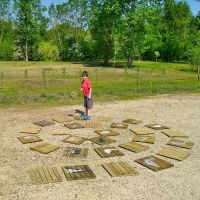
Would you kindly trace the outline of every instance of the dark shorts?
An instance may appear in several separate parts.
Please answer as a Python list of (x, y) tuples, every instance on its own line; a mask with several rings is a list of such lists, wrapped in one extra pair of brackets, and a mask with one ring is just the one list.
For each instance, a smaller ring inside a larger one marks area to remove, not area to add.
[(88, 97), (84, 96), (84, 107), (88, 108), (86, 109), (91, 109), (93, 106), (93, 101), (91, 96), (91, 99), (88, 99)]

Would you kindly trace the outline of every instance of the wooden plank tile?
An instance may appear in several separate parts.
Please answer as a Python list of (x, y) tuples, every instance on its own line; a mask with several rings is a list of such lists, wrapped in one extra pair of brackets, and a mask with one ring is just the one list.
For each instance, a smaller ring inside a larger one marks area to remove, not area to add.
[(173, 138), (166, 144), (168, 145), (184, 148), (191, 149), (193, 147), (194, 143), (192, 142), (182, 140)]
[(84, 126), (78, 123), (66, 123), (68, 124), (64, 124), (64, 126), (70, 129), (77, 129), (86, 128)]
[(115, 177), (116, 175), (117, 174), (118, 174), (115, 168), (114, 169), (110, 163), (103, 163), (102, 165), (105, 170), (111, 175), (109, 176)]
[(27, 136), (23, 136), (17, 137), (23, 144), (32, 143), (42, 141), (42, 139), (38, 136), (29, 135)]
[(85, 127), (88, 128), (102, 128), (105, 126), (103, 124), (97, 121), (95, 121), (89, 120), (91, 121), (86, 121), (85, 123)]
[(38, 184), (43, 184), (43, 182), (39, 172), (38, 168), (34, 170), (33, 170)]
[(60, 148), (59, 146), (48, 143), (41, 143), (34, 146), (31, 146), (30, 149), (38, 152), (46, 154), (56, 150)]
[(57, 180), (57, 178), (52, 168), (50, 167), (48, 167), (48, 169), (49, 173), (52, 178), (52, 180), (56, 182)]
[(38, 185), (38, 182), (36, 178), (35, 174), (33, 170), (29, 171), (29, 173), (31, 178), (32, 184), (36, 185), (37, 183)]
[(125, 119), (127, 120), (123, 120), (122, 123), (124, 123), (135, 124), (136, 125), (142, 122), (141, 120), (131, 119)]
[(155, 156), (151, 155), (152, 156), (148, 156), (138, 159), (137, 159), (134, 161), (154, 171), (158, 171), (169, 168), (173, 166), (175, 166), (171, 163), (166, 161), (159, 158)]
[(111, 157), (119, 156), (123, 156), (124, 154), (115, 147), (101, 147), (93, 149), (100, 155), (100, 157), (104, 158)]
[(118, 162), (112, 162), (112, 164), (115, 168), (116, 169), (117, 169), (120, 175), (128, 175), (129, 174), (127, 170), (123, 167), (122, 168), (122, 164), (121, 166)]
[(35, 126), (36, 125), (44, 127), (45, 126), (49, 126), (55, 124), (55, 123), (50, 121), (44, 120), (40, 120), (42, 121), (34, 122)]
[(124, 176), (135, 175), (139, 174), (136, 170), (125, 162), (111, 162), (109, 163), (103, 163), (102, 165), (107, 172), (113, 177), (120, 176)]
[(177, 150), (175, 149), (173, 149), (164, 148), (158, 152), (157, 155), (159, 155), (169, 158), (174, 159), (180, 161), (181, 161), (187, 158), (190, 154), (189, 152)]
[(62, 182), (62, 178), (57, 168), (56, 167), (52, 167), (52, 169), (54, 173), (56, 176), (58, 182)]
[(148, 149), (149, 149), (149, 147), (144, 145), (132, 142), (129, 143), (121, 144), (120, 143), (119, 147), (132, 151), (136, 153), (144, 151)]
[(45, 183), (43, 184), (48, 183), (48, 181), (46, 177), (42, 167), (37, 169), (41, 177), (42, 181), (42, 183)]
[(169, 129), (169, 127), (159, 124), (149, 124), (144, 126), (146, 127), (157, 130)]
[(115, 136), (119, 135), (119, 133), (111, 129), (107, 129), (103, 130), (96, 130), (95, 132), (100, 135), (104, 137), (109, 136)]
[(86, 141), (87, 139), (87, 138), (75, 136), (70, 136), (62, 140), (64, 142), (74, 144), (79, 145)]
[(86, 158), (88, 153), (89, 148), (88, 150), (88, 148), (83, 148), (71, 147), (67, 147), (64, 152), (64, 156), (73, 157), (77, 157), (75, 158), (79, 157), (82, 158)]
[(71, 176), (71, 174), (74, 175), (72, 173), (70, 174), (70, 172), (69, 172), (67, 167), (62, 167), (62, 169), (67, 179), (67, 180), (71, 181), (69, 180), (73, 180), (73, 176)]
[(132, 173), (136, 175), (140, 174), (138, 173), (140, 172), (137, 172), (134, 168), (130, 166), (125, 162), (119, 162), (119, 164), (123, 166), (129, 174), (133, 174)]
[(98, 137), (89, 138), (89, 140), (99, 145), (104, 145), (109, 144), (117, 141), (114, 140), (106, 137), (100, 137), (102, 136)]
[(86, 170), (84, 172), (86, 173), (84, 174), (89, 174), (87, 177), (90, 179), (95, 179), (96, 177), (96, 176), (91, 169), (91, 167), (90, 169), (88, 165), (82, 165), (81, 168)]
[(188, 138), (189, 136), (183, 132), (178, 130), (162, 130), (161, 132), (168, 136), (169, 137), (179, 137)]
[(110, 126), (110, 128), (114, 128), (127, 129), (128, 128), (128, 124), (122, 123), (112, 123)]
[(65, 128), (58, 128), (60, 129), (56, 129), (52, 131), (52, 135), (71, 135), (71, 131), (69, 129)]
[(42, 128), (41, 127), (29, 128), (31, 127), (27, 128), (22, 128), (24, 129), (20, 130), (20, 133), (24, 133), (33, 134), (38, 134)]
[(78, 180), (96, 178), (95, 174), (92, 171), (87, 165), (76, 165), (74, 166), (66, 166), (62, 167), (64, 173), (68, 181), (69, 180)]
[(61, 176), (58, 171), (57, 168), (53, 167), (52, 169), (52, 167), (42, 166), (43, 167), (39, 167), (35, 169), (29, 171), (30, 176), (32, 181), (32, 184), (45, 184), (55, 182), (61, 182), (62, 180)]
[(97, 119), (95, 120), (106, 122), (111, 122), (115, 120), (111, 117), (105, 116), (99, 116), (95, 118)]
[(138, 135), (148, 135), (153, 134), (155, 133), (151, 130), (146, 128), (133, 128), (135, 129), (130, 129), (132, 132)]
[(147, 143), (154, 144), (155, 142), (155, 136), (149, 135), (151, 136), (147, 135), (135, 135), (132, 141), (134, 142), (138, 142)]
[(66, 116), (58, 116), (52, 119), (52, 120), (57, 122), (60, 123), (70, 122), (73, 121), (72, 117)]
[(53, 180), (50, 174), (47, 166), (44, 166), (42, 167), (47, 180), (49, 183), (53, 182)]

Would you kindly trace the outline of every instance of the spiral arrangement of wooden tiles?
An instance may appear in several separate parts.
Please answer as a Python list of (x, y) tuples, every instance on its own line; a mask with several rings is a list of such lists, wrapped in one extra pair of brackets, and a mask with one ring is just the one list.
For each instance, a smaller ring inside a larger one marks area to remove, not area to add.
[[(162, 159), (154, 155), (147, 155), (137, 159), (133, 159), (136, 163), (156, 172), (173, 167), (174, 164), (163, 159), (166, 158), (181, 161), (185, 160), (190, 154), (189, 150), (193, 148), (195, 142), (188, 141), (187, 139), (190, 135), (178, 130), (172, 130), (167, 126), (159, 124), (149, 124), (142, 126), (142, 120), (134, 119), (130, 118), (119, 121), (119, 119), (115, 121), (115, 119), (110, 117), (95, 117), (95, 120), (87, 121), (83, 121), (81, 115), (71, 113), (67, 115), (61, 115), (53, 117), (52, 120), (43, 120), (33, 123), (33, 126), (23, 128), (20, 130), (20, 134), (27, 134), (17, 137), (22, 144), (37, 143), (32, 145), (28, 148), (38, 153), (47, 154), (60, 149), (60, 145), (50, 143), (45, 141), (42, 136), (43, 126), (46, 131), (49, 126), (57, 125), (55, 128), (50, 130), (49, 133), (54, 137), (61, 138), (60, 141), (66, 143), (63, 145), (69, 145), (71, 146), (66, 146), (62, 154), (63, 158), (66, 158), (67, 162), (69, 165), (57, 167), (47, 166), (38, 166), (34, 169), (30, 170), (29, 173), (31, 178), (32, 184), (44, 184), (63, 181), (62, 173), (68, 181), (77, 180), (95, 179), (96, 177), (95, 172), (87, 165), (70, 165), (70, 162), (89, 158), (88, 154), (91, 150), (95, 151), (102, 161), (101, 165), (111, 177), (139, 175), (139, 172), (135, 168), (124, 161), (120, 161), (116, 162), (116, 159), (120, 157), (126, 159), (125, 155), (127, 151), (136, 153), (147, 152), (156, 141), (156, 134), (157, 134), (169, 137), (169, 140), (165, 144), (156, 154), (164, 158)], [(132, 139), (119, 143), (118, 137), (126, 132), (133, 136)], [(100, 136), (89, 137), (84, 137), (88, 131)], [(106, 163), (102, 162), (104, 158), (111, 159), (115, 156), (115, 162), (111, 161)], [(84, 136), (79, 134), (78, 130), (75, 129), (82, 129), (84, 133)], [(77, 147), (77, 145), (83, 145), (83, 147)], [(92, 147), (98, 145), (102, 147)], [(82, 120), (77, 123), (76, 120)], [(89, 144), (92, 148), (88, 148)]]

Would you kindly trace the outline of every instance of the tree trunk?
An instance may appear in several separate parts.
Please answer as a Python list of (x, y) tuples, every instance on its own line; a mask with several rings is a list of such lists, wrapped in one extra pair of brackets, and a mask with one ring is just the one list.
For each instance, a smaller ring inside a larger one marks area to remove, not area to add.
[(28, 44), (26, 39), (25, 48), (25, 61), (28, 61)]
[(104, 65), (108, 66), (109, 64), (109, 60), (111, 52), (112, 46), (112, 27), (108, 27), (108, 31), (107, 31), (105, 43), (104, 54)]
[(110, 65), (109, 64), (109, 59), (107, 55), (105, 55), (104, 58), (104, 63), (102, 63), (106, 66)]
[(198, 66), (198, 80), (200, 80), (200, 66)]
[(130, 55), (128, 55), (127, 61), (127, 65), (130, 69), (132, 66), (132, 56)]

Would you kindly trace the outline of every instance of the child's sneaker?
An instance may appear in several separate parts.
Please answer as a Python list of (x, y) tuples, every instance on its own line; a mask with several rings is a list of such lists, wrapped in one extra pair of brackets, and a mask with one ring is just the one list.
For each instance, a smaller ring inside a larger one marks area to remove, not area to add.
[(87, 116), (86, 113), (82, 113), (81, 116), (82, 117)]
[(91, 118), (91, 116), (85, 115), (84, 117), (83, 115), (83, 120), (90, 120)]

